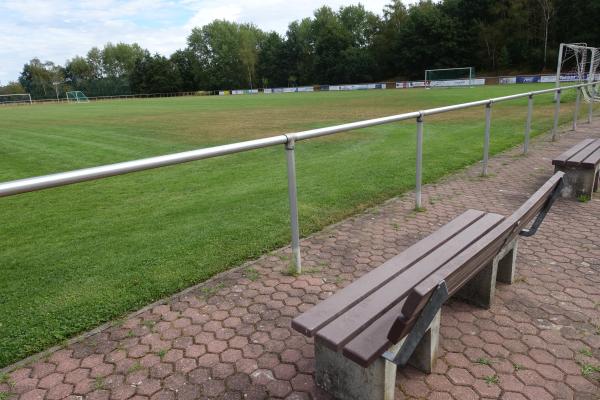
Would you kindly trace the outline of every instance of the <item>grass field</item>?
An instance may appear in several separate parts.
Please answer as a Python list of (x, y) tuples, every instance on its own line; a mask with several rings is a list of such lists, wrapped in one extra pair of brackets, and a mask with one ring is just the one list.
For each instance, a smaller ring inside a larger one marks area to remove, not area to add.
[[(284, 149), (279, 147), (0, 199), (0, 366), (4, 366), (93, 327), (288, 243), (289, 227)], [(0, 181), (4, 181), (216, 145), (333, 124), (539, 89), (544, 85), (517, 85), (445, 90), (413, 90), (292, 94), (228, 97), (197, 97), (116, 101), (100, 103), (11, 107), (0, 108)], [(301, 227), (303, 236), (377, 203), (414, 188), (415, 128), (412, 122), (377, 127), (299, 143), (296, 151)], [(426, 122), (424, 145), (424, 179), (427, 183), (482, 159), (483, 107), (429, 118)], [(522, 142), (527, 100), (494, 106), (491, 149), (493, 154)], [(534, 135), (551, 128), (553, 106), (550, 95), (535, 100)], [(564, 123), (573, 116), (573, 93), (565, 96), (561, 119)]]

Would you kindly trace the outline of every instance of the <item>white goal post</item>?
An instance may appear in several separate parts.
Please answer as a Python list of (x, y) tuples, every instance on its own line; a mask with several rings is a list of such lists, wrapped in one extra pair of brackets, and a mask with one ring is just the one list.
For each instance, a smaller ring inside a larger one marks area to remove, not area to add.
[(457, 67), (453, 68), (431, 69), (425, 70), (425, 85), (427, 88), (434, 87), (443, 87), (466, 86), (473, 86), (475, 82), (475, 71), (473, 67)]
[(66, 92), (66, 97), (68, 102), (89, 102), (89, 98), (81, 91), (68, 91), (70, 92)]
[[(590, 83), (599, 80), (600, 75), (598, 70), (600, 66), (600, 48), (588, 46), (586, 43), (560, 43), (556, 77), (556, 88), (560, 87), (561, 82)], [(600, 101), (600, 95), (593, 86), (587, 86), (582, 89), (583, 98), (588, 102), (593, 101), (597, 102)]]
[(23, 94), (21, 93), (17, 93), (19, 94), (4, 94), (0, 95), (0, 105), (14, 104), (25, 103), (32, 104), (31, 94), (27, 93)]

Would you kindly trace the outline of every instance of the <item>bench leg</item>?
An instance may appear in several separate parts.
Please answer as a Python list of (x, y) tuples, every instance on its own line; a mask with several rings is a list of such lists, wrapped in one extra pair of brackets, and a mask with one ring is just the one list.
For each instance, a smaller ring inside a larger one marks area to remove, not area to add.
[(597, 191), (598, 181), (598, 171), (593, 169), (583, 169), (571, 167), (556, 166), (555, 172), (559, 171), (566, 172), (563, 181), (563, 188), (560, 195), (564, 198), (577, 198), (580, 196), (588, 196), (591, 200), (594, 191)]
[(494, 259), (467, 282), (455, 295), (457, 297), (469, 303), (488, 309), (491, 307), (495, 295), (496, 283), (498, 281), (504, 283), (512, 284), (515, 278), (516, 260), (518, 245), (518, 238), (515, 238), (504, 247)]
[(494, 260), (484, 267), (463, 286), (454, 296), (471, 304), (488, 309), (490, 308), (495, 294), (496, 281), (498, 264)]
[(516, 268), (516, 260), (518, 248), (518, 238), (514, 238), (495, 258), (493, 262), (497, 264), (497, 281), (504, 283), (510, 284), (514, 283)]
[[(315, 380), (317, 385), (334, 398), (342, 400), (394, 400), (395, 392), (397, 366), (393, 363), (382, 358), (377, 359), (370, 367), (364, 368), (345, 357), (342, 353), (333, 351), (316, 338), (315, 345)], [(439, 350), (440, 311), (439, 310), (428, 330), (410, 359), (409, 364), (429, 373), (432, 369)], [(389, 351), (396, 353), (400, 350), (403, 340), (389, 349)]]

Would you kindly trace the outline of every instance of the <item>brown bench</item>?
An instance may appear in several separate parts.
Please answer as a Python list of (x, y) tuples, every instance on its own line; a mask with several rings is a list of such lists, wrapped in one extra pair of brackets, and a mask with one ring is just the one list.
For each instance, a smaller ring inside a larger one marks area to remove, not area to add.
[[(534, 234), (559, 193), (563, 175), (560, 171), (550, 179), (515, 212), (507, 218), (497, 214), (468, 210), (435, 232), (299, 316), (292, 321), (292, 327), (307, 336), (315, 338), (316, 369), (315, 376), (316, 384), (335, 397), (342, 399), (393, 399), (396, 367), (409, 363), (429, 373), (433, 367), (438, 349), (438, 340), (441, 306), (452, 294), (484, 307), (489, 307), (493, 299), (496, 281), (513, 283), (518, 235), (530, 236)], [(535, 218), (530, 230), (522, 229)]]
[(555, 172), (560, 171), (565, 173), (562, 197), (582, 198), (591, 199), (594, 192), (598, 191), (598, 187), (600, 182), (600, 139), (586, 139), (571, 148), (553, 160), (552, 163), (555, 167)]

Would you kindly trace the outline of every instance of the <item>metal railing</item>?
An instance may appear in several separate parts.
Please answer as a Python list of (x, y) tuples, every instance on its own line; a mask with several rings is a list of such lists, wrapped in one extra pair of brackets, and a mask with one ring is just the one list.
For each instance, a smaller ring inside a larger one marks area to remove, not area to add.
[[(557, 140), (560, 108), (560, 96), (564, 90), (577, 90), (573, 128), (576, 129), (580, 106), (582, 88), (590, 86), (595, 95), (597, 82), (587, 83), (524, 93), (436, 108), (407, 113), (293, 133), (178, 153), (54, 174), (0, 183), (0, 197), (5, 197), (119, 175), (237, 153), (284, 144), (287, 162), (288, 193), (290, 207), (293, 262), (298, 274), (301, 270), (300, 239), (299, 231), (295, 155), (295, 147), (298, 141), (396, 122), (416, 119), (416, 174), (415, 209), (422, 207), (421, 192), (422, 184), (423, 142), (424, 118), (429, 116), (481, 106), (485, 106), (485, 127), (483, 165), (482, 175), (487, 175), (489, 157), (492, 110), (493, 104), (528, 97), (528, 105), (523, 152), (527, 154), (530, 138), (534, 96), (556, 92), (557, 99), (555, 107), (552, 140)], [(592, 122), (593, 109), (594, 103), (590, 102), (588, 112), (588, 123)]]

